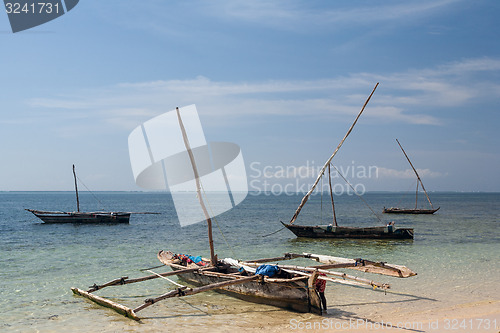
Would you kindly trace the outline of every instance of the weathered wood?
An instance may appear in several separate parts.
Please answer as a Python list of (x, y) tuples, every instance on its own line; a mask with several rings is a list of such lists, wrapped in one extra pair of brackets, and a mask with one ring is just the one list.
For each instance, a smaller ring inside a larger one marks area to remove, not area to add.
[(303, 253), (304, 258), (310, 258), (322, 263), (329, 265), (342, 264), (355, 264), (346, 266), (345, 268), (357, 270), (365, 272), (392, 276), (396, 277), (405, 278), (417, 275), (418, 274), (405, 266), (392, 264), (381, 262), (375, 262), (368, 260), (343, 258), (330, 256), (313, 254), (307, 253)]
[(80, 212), (79, 197), (78, 193), (77, 180), (75, 169), (75, 165), (73, 163), (73, 171), (75, 187), (76, 196), (77, 206), (77, 211)]
[(336, 215), (334, 202), (333, 195), (331, 177), (331, 170), (330, 166), (331, 164), (329, 162), (328, 167), (329, 183), (330, 195), (332, 207), (333, 215), (333, 224), (334, 226), (338, 226), (337, 220), (336, 219)]
[(369, 96), (366, 101), (358, 115), (346, 134), (337, 147), (334, 152), (326, 162), (323, 167), (320, 171), (318, 176), (315, 182), (311, 188), (303, 198), (300, 204), (292, 218), (289, 223), (293, 224), (297, 218), (302, 208), (306, 203), (322, 177), (324, 173), (326, 168), (330, 163), (333, 158), (341, 147), (346, 139), (352, 131), (354, 127), (365, 108), (375, 91), (379, 83), (377, 83)]
[(266, 258), (251, 260), (246, 260), (241, 263), (249, 262), (258, 263), (263, 263), (279, 261), (292, 259), (294, 259), (290, 257), (285, 255), (286, 256), (270, 258)]
[(321, 315), (322, 313), (321, 301), (318, 294), (316, 290), (316, 281), (319, 275), (318, 271), (313, 271), (310, 275), (309, 279), (308, 280), (308, 295), (309, 311), (312, 312), (317, 312), (317, 314)]
[[(203, 268), (201, 266), (196, 268), (189, 268), (181, 270), (166, 272), (133, 279), (128, 279), (128, 277), (119, 278), (106, 283), (102, 285), (95, 285), (89, 288), (88, 292), (93, 292), (109, 286), (122, 285), (150, 280), (155, 278), (171, 276), (183, 274), (197, 271)], [(214, 269), (211, 266), (210, 269)]]
[(212, 234), (212, 224), (211, 219), (209, 215), (203, 200), (201, 192), (201, 185), (197, 168), (195, 160), (194, 155), (191, 149), (188, 137), (181, 118), (179, 109), (177, 106), (176, 111), (178, 120), (182, 134), (184, 143), (189, 156), (195, 179), (196, 184), (197, 196), (201, 207), (205, 216), (207, 222), (209, 243), (210, 249), (210, 261), (212, 266), (216, 266), (217, 260), (214, 251), (213, 239)]
[(350, 275), (343, 273), (310, 267), (299, 266), (289, 265), (278, 265), (278, 267), (285, 269), (295, 270), (300, 271), (300, 270), (310, 272), (315, 272), (315, 271), (329, 275), (337, 276), (342, 278), (351, 280), (366, 284), (377, 287), (382, 288), (388, 288), (389, 285), (376, 282), (371, 280), (358, 277)]
[(125, 306), (102, 297), (93, 294), (80, 289), (72, 287), (71, 289), (74, 294), (85, 297), (90, 300), (102, 306), (110, 308), (123, 315), (132, 319), (139, 321), (141, 319), (136, 315), (135, 311)]
[(182, 287), (164, 294), (158, 297), (153, 299), (148, 299), (144, 301), (146, 302), (132, 311), (138, 312), (147, 307), (157, 302), (168, 298), (175, 297), (181, 297), (195, 294), (215, 289), (221, 288), (232, 285), (239, 284), (259, 279), (260, 276), (253, 275), (255, 276), (243, 277), (239, 279), (221, 282), (203, 286), (195, 288), (184, 288)]

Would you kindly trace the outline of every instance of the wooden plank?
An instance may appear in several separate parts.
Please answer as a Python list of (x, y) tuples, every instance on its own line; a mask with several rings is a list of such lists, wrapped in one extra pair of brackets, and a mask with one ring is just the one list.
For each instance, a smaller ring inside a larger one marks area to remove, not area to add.
[(110, 308), (123, 315), (134, 320), (139, 321), (140, 319), (133, 310), (125, 306), (107, 299), (87, 292), (78, 288), (71, 287), (72, 292), (77, 295), (82, 296), (102, 306)]
[[(314, 272), (319, 272), (324, 274), (337, 276), (343, 279), (347, 279), (355, 281), (366, 285), (370, 285), (374, 287), (382, 288), (387, 289), (391, 287), (387, 284), (383, 284), (370, 280), (350, 275), (343, 273), (331, 271), (323, 269), (320, 269), (312, 267), (308, 267), (289, 265), (276, 265), (280, 268), (287, 270), (299, 271)], [(246, 263), (250, 266), (258, 266), (259, 264)], [(308, 275), (313, 274), (311, 273), (307, 273)]]
[[(106, 283), (102, 285), (95, 285), (89, 288), (88, 292), (93, 292), (109, 286), (122, 285), (140, 282), (149, 280), (161, 277), (165, 277), (170, 276), (183, 274), (197, 271), (203, 268), (201, 267), (197, 267), (195, 268), (189, 268), (181, 270), (166, 272), (133, 279), (128, 279), (128, 277), (119, 278)], [(210, 269), (214, 269), (211, 266)]]
[(325, 264), (355, 264), (353, 265), (347, 265), (345, 268), (357, 270), (365, 272), (378, 274), (392, 276), (396, 277), (405, 278), (417, 275), (418, 274), (405, 266), (385, 263), (381, 262), (374, 262), (369, 260), (365, 260), (360, 264), (359, 260), (352, 259), (346, 258), (321, 255), (307, 253), (303, 253), (303, 258), (310, 258)]
[(168, 298), (175, 297), (181, 297), (195, 294), (211, 290), (225, 287), (231, 285), (240, 284), (261, 278), (257, 275), (248, 277), (244, 277), (239, 279), (227, 281), (211, 284), (196, 288), (186, 288), (184, 287), (173, 290), (153, 299), (147, 299), (144, 304), (134, 309), (133, 312), (138, 312), (151, 305), (157, 302)]

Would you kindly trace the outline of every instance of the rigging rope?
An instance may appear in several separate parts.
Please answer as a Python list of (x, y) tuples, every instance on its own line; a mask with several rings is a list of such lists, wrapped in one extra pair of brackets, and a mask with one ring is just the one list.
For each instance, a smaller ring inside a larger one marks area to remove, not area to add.
[(87, 191), (91, 193), (91, 194), (98, 203), (99, 203), (101, 210), (106, 210), (103, 203), (97, 198), (97, 197), (86, 185), (77, 175), (76, 177), (81, 184), (87, 189)]
[(336, 167), (332, 165), (337, 171), (338, 173), (343, 179), (351, 188), (353, 191), (365, 204), (372, 212), (381, 223), (383, 223), (379, 216), (375, 213), (375, 212), (368, 204), (360, 194), (358, 194), (354, 188), (347, 180), (342, 174)]
[[(412, 182), (406, 191), (398, 202), (395, 207), (399, 207), (399, 205), (406, 196), (410, 193), (410, 189), (414, 187), (414, 182)], [(416, 181), (418, 186), (418, 179)]]

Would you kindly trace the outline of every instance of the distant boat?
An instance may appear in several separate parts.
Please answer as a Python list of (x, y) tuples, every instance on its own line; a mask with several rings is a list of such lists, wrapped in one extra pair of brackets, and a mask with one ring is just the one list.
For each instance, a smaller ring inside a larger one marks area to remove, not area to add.
[[(401, 149), (413, 170), (417, 178), (417, 183), (415, 203), (415, 208), (400, 208), (396, 207), (386, 208), (383, 209), (383, 213), (400, 214), (433, 214), (441, 208), (439, 207), (435, 209), (434, 208), (429, 196), (426, 191), (422, 181), (419, 175), (414, 167), (405, 151), (397, 138), (396, 141)], [(420, 184), (422, 188), (431, 207), (431, 209), (421, 209), (417, 208), (419, 184)]]
[[(80, 212), (79, 197), (78, 192), (77, 179), (74, 164), (73, 167), (73, 173), (74, 177), (77, 207), (77, 212), (50, 211), (46, 211), (30, 209), (24, 209), (34, 214), (45, 223), (100, 223), (104, 224), (119, 223), (129, 223), (130, 215), (134, 212), (106, 212), (102, 211), (90, 212)], [(155, 213), (134, 213), (137, 214), (157, 214)]]
[(385, 226), (363, 227), (348, 227), (338, 226), (335, 215), (335, 210), (331, 184), (331, 178), (329, 179), (331, 200), (333, 213), (333, 223), (329, 225), (319, 225), (313, 226), (297, 225), (293, 224), (296, 220), (301, 210), (314, 190), (318, 183), (325, 173), (327, 166), (329, 178), (330, 176), (330, 165), (332, 160), (342, 145), (345, 140), (351, 132), (378, 85), (378, 82), (353, 123), (347, 133), (341, 141), (332, 155), (327, 161), (321, 170), (314, 184), (302, 200), (294, 215), (289, 223), (281, 223), (298, 237), (319, 238), (347, 238), (370, 239), (414, 239), (413, 229), (409, 228), (395, 228), (393, 221)]

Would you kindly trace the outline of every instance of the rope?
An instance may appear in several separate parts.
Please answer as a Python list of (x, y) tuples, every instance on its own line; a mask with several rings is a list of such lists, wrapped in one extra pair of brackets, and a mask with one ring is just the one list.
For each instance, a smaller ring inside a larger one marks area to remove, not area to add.
[(172, 280), (157, 273), (151, 270), (146, 270), (149, 272), (155, 275), (156, 275), (161, 278), (168, 281), (169, 282), (181, 288), (185, 286), (178, 283)]
[(381, 219), (380, 218), (368, 204), (363, 198), (360, 194), (359, 195), (353, 187), (341, 173), (336, 167), (332, 165), (337, 171), (338, 173), (343, 179), (350, 187), (353, 191), (365, 204), (372, 212), (376, 217), (379, 221), (379, 222), (383, 223)]
[[(408, 188), (406, 192), (407, 192), (409, 193), (404, 193), (400, 200), (398, 202), (395, 207), (399, 207), (399, 205), (405, 197), (409, 194), (410, 188), (414, 187), (414, 182), (412, 182)], [(418, 179), (416, 180), (417, 182), (417, 186), (418, 184)]]
[(266, 237), (277, 233), (281, 231), (287, 227), (283, 227), (281, 228), (276, 231), (272, 232), (272, 233), (261, 236), (262, 237)]
[(106, 210), (103, 204), (97, 197), (86, 185), (81, 179), (77, 176), (78, 181), (87, 189), (87, 191), (91, 193), (91, 194), (98, 203), (99, 203), (101, 210)]

